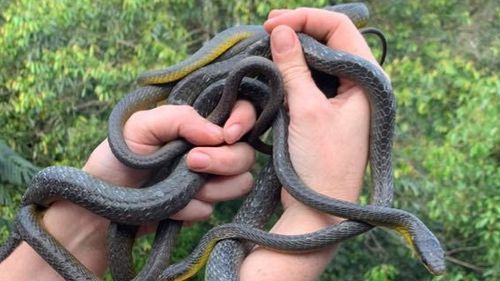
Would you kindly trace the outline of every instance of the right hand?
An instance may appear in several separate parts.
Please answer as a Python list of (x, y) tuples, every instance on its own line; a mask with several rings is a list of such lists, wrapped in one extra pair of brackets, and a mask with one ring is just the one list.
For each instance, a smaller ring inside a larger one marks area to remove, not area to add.
[[(316, 191), (333, 198), (356, 202), (360, 192), (368, 156), (370, 109), (368, 99), (360, 87), (345, 79), (341, 79), (341, 84), (335, 97), (329, 99), (316, 87), (304, 58), (296, 32), (303, 32), (326, 44), (331, 48), (352, 53), (377, 63), (361, 34), (346, 16), (338, 13), (318, 9), (300, 8), (295, 10), (276, 10), (271, 12), (263, 27), (271, 34), (271, 45), (273, 60), (280, 70), (284, 80), (290, 118), (288, 142), (290, 155), (293, 166), (305, 184)], [(301, 254), (290, 254), (271, 251), (257, 246), (245, 260), (241, 269), (241, 280), (254, 280), (257, 275), (259, 280), (316, 280), (334, 255), (335, 246), (317, 252)], [(284, 191), (282, 197), (284, 212), (270, 232), (290, 235), (312, 232), (330, 225), (339, 223), (342, 219), (327, 215), (301, 204)]]
[(330, 48), (350, 52), (377, 63), (363, 37), (348, 18), (341, 14), (318, 9), (302, 8), (294, 10), (280, 10), (271, 12), (264, 26), (271, 34), (271, 43), (273, 59), (282, 73), (284, 79), (290, 119), (288, 143), (292, 162), (294, 167), (304, 182), (317, 191), (335, 198), (356, 202), (367, 162), (370, 112), (368, 99), (360, 87), (342, 78), (336, 97), (328, 99), (316, 86), (304, 58), (296, 32), (306, 33), (327, 44)]

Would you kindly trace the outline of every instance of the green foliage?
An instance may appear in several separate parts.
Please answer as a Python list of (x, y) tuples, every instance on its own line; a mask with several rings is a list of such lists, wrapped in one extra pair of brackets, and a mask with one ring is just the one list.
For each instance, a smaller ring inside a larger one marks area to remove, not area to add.
[(369, 281), (388, 281), (395, 280), (397, 269), (392, 265), (381, 264), (381, 265), (373, 267), (372, 269), (365, 274), (364, 280)]
[(31, 163), (20, 156), (15, 152), (8, 147), (3, 140), (0, 140), (0, 182), (9, 183), (17, 185), (23, 185), (29, 182), (33, 174), (40, 169)]
[(137, 74), (160, 59), (163, 64), (170, 64), (182, 57), (186, 50), (176, 41), (184, 41), (187, 34), (181, 27), (176, 27), (175, 18), (167, 13), (157, 13), (158, 10), (169, 10), (168, 5), (151, 1), (99, 1), (36, 1), (20, 1), (9, 6), (2, 14), (5, 21), (0, 31), (0, 45), (3, 51), (0, 55), (0, 100), (2, 107), (0, 117), (6, 125), (1, 134), (16, 138), (19, 147), (13, 147), (18, 151), (26, 151), (41, 164), (53, 164), (60, 161), (67, 162), (68, 143), (74, 135), (70, 131), (81, 131), (82, 118), (91, 119), (94, 125), (84, 129), (91, 134), (101, 138), (86, 143), (78, 162), (69, 159), (70, 164), (78, 165), (105, 134), (91, 131), (103, 128), (111, 107), (128, 91), (134, 87), (134, 80)]
[[(440, 278), (432, 278), (396, 234), (379, 228), (344, 244), (320, 280), (500, 280), (500, 228), (500, 197), (498, 193), (500, 178), (500, 135), (497, 116), (500, 116), (500, 83), (498, 78), (500, 43), (500, 9), (495, 1), (454, 0), (426, 1), (371, 1), (372, 24), (384, 30), (389, 40), (389, 56), (385, 67), (392, 79), (398, 103), (397, 135), (395, 145), (395, 206), (416, 213), (437, 234), (447, 250), (448, 272)], [(39, 167), (57, 164), (82, 166), (92, 149), (106, 137), (106, 120), (113, 105), (126, 93), (135, 87), (134, 80), (140, 72), (176, 63), (201, 46), (205, 41), (224, 28), (239, 24), (261, 24), (272, 8), (327, 5), (329, 1), (290, 1), (278, 0), (248, 1), (158, 0), (66, 1), (0, 0), (0, 135), (9, 147)], [(237, 206), (237, 201), (218, 206), (212, 220), (183, 230), (174, 259), (179, 259), (187, 255), (201, 235), (213, 225), (228, 221)], [(0, 200), (0, 242), (6, 238), (8, 221), (13, 218), (22, 187), (4, 184), (0, 189), (17, 191), (11, 200)], [(136, 245), (137, 267), (143, 264), (150, 246), (150, 239), (145, 239)], [(31, 171), (31, 166), (21, 160), (21, 166)], [(0, 165), (11, 163), (1, 156)]]
[(30, 162), (23, 158), (7, 146), (4, 141), (0, 139), (0, 205), (5, 205), (12, 204), (14, 195), (20, 192), (20, 187), (26, 185), (30, 181), (32, 177), (39, 169)]

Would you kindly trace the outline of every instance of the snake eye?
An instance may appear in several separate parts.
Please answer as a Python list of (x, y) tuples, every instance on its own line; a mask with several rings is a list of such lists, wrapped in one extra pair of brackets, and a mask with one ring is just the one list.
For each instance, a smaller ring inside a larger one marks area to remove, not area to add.
[(424, 249), (418, 249), (419, 253), (418, 253), (421, 258), (421, 260), (424, 265), (428, 270), (430, 272), (435, 275), (440, 275), (444, 273), (446, 267), (444, 260), (444, 252), (441, 247), (437, 240), (431, 239), (426, 241), (425, 242), (425, 246), (426, 245)]

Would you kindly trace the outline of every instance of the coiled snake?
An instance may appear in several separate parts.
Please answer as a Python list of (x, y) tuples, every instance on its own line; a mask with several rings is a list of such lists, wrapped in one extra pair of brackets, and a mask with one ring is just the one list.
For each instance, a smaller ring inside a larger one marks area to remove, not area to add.
[[(429, 270), (436, 275), (444, 272), (444, 253), (439, 242), (429, 229), (415, 216), (402, 210), (390, 208), (392, 197), (392, 167), (391, 152), (395, 113), (395, 102), (390, 83), (380, 68), (365, 60), (350, 54), (330, 49), (304, 34), (298, 34), (309, 67), (318, 75), (350, 79), (362, 87), (369, 99), (371, 108), (370, 155), (373, 189), (370, 205), (362, 206), (327, 197), (317, 193), (303, 183), (293, 168), (289, 157), (287, 140), (288, 116), (283, 107), (283, 87), (281, 78), (275, 66), (270, 61), (269, 38), (261, 26), (239, 26), (222, 32), (184, 62), (164, 70), (148, 72), (139, 77), (140, 88), (124, 97), (113, 110), (109, 119), (109, 141), (113, 152), (120, 161), (134, 168), (155, 168), (161, 170), (141, 190), (111, 185), (72, 167), (49, 167), (37, 174), (25, 194), (9, 240), (0, 250), (0, 261), (10, 254), (21, 240), (25, 240), (53, 267), (67, 280), (99, 280), (81, 264), (48, 233), (40, 225), (41, 210), (57, 200), (69, 200), (112, 221), (109, 236), (110, 267), (114, 280), (184, 280), (192, 276), (210, 259), (206, 273), (207, 280), (238, 280), (238, 264), (245, 254), (249, 242), (282, 251), (311, 251), (360, 234), (376, 226), (388, 227), (396, 230), (404, 236)], [(181, 140), (172, 141), (151, 155), (141, 156), (130, 152), (123, 138), (122, 128), (128, 118), (136, 111), (148, 108), (165, 99), (172, 104), (190, 104), (215, 124), (223, 124), (238, 97), (249, 99), (256, 107), (259, 114), (255, 127), (246, 136), (246, 140), (256, 148), (264, 152), (272, 152), (272, 159), (261, 172), (253, 190), (238, 213), (233, 223), (215, 227), (206, 234), (189, 257), (177, 264), (168, 265), (170, 253), (181, 223), (169, 220), (169, 216), (183, 208), (204, 183), (206, 175), (192, 172), (187, 168), (184, 155), (193, 145)], [(290, 236), (271, 234), (259, 229), (267, 221), (277, 202), (281, 185), (295, 198), (305, 204), (320, 211), (349, 219), (342, 223), (308, 234)], [(156, 234), (152, 252), (143, 270), (136, 276), (132, 269), (131, 249), (138, 224), (161, 221)], [(345, 13), (360, 27), (364, 25), (368, 16), (366, 6), (359, 4), (335, 5), (332, 10)], [(273, 133), (273, 147), (263, 144), (259, 138), (271, 126)], [(335, 88), (335, 78), (325, 81), (316, 81), (321, 88)]]

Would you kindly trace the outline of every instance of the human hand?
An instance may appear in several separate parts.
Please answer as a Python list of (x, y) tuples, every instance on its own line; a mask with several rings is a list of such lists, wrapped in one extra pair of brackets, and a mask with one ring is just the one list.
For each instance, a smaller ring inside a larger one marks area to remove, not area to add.
[[(290, 117), (289, 136), (288, 142), (292, 163), (303, 181), (318, 192), (343, 200), (356, 201), (366, 165), (368, 150), (369, 118), (369, 104), (366, 96), (360, 87), (347, 80), (342, 80), (336, 96), (329, 99), (316, 87), (304, 58), (295, 32), (302, 32), (310, 35), (333, 49), (341, 50), (355, 54), (377, 63), (363, 38), (349, 19), (345, 15), (317, 9), (302, 8), (295, 10), (278, 10), (271, 12), (264, 26), (271, 34), (271, 43), (273, 54), (273, 59), (282, 73), (284, 78)], [(288, 204), (288, 198), (284, 203)]]
[[(134, 114), (127, 122), (124, 129), (124, 136), (131, 150), (139, 154), (149, 154), (165, 142), (181, 137), (196, 145), (188, 154), (187, 166), (194, 171), (212, 174), (206, 183), (186, 207), (171, 217), (178, 220), (196, 221), (208, 218), (212, 211), (212, 206), (215, 202), (232, 199), (247, 193), (250, 189), (253, 181), (249, 171), (255, 160), (254, 150), (247, 144), (237, 142), (242, 135), (249, 131), (255, 121), (255, 112), (248, 102), (238, 101), (223, 128), (215, 125), (198, 115), (190, 106), (164, 106)], [(99, 276), (103, 276), (107, 268), (106, 255), (106, 234), (109, 221), (69, 201), (56, 201), (46, 212), (43, 218), (44, 226), (55, 238), (89, 269)], [(150, 171), (133, 169), (124, 165), (115, 158), (105, 140), (92, 153), (83, 170), (111, 184), (133, 187), (138, 187), (145, 183), (150, 175)], [(7, 259), (0, 264), (0, 280), (64, 280), (37, 255), (24, 241)], [(150, 226), (141, 231), (151, 231), (155, 226)], [(25, 270), (25, 264), (30, 264), (31, 270)]]
[[(358, 198), (368, 157), (369, 127), (370, 108), (368, 100), (360, 87), (347, 80), (342, 80), (336, 96), (328, 99), (315, 85), (305, 61), (296, 32), (306, 33), (332, 48), (352, 53), (377, 63), (364, 39), (349, 19), (341, 14), (323, 10), (307, 8), (301, 8), (294, 10), (273, 10), (263, 27), (271, 34), (271, 46), (273, 59), (283, 75), (290, 118), (288, 143), (290, 155), (294, 168), (305, 184), (320, 193), (335, 198), (355, 202)], [(241, 280), (252, 280), (258, 275), (260, 280), (316, 280), (333, 255), (334, 247), (319, 252), (296, 255), (274, 252), (258, 247), (245, 259), (241, 271)], [(300, 234), (314, 231), (331, 224), (338, 223), (340, 219), (321, 213), (305, 206), (294, 199), (284, 191), (281, 196), (285, 211), (271, 231), (283, 234)]]
[[(185, 139), (197, 147), (189, 151), (187, 158), (187, 165), (191, 170), (213, 175), (184, 209), (172, 216), (173, 219), (189, 221), (196, 221), (205, 219), (212, 213), (212, 204), (219, 201), (234, 199), (248, 192), (251, 186), (252, 180), (249, 170), (255, 161), (255, 155), (253, 149), (247, 144), (234, 142), (230, 145), (224, 144), (225, 139), (233, 137), (234, 141), (238, 140), (241, 134), (249, 130), (255, 120), (255, 113), (249, 102), (239, 101), (227, 123), (234, 119), (245, 120), (237, 136), (231, 136), (232, 129), (228, 128), (224, 129), (203, 118), (190, 106), (178, 106), (166, 105), (151, 110), (138, 112), (132, 115), (124, 127), (124, 137), (131, 150), (138, 154), (149, 154), (158, 149), (166, 142), (179, 138)], [(94, 151), (83, 169), (91, 174), (114, 184), (133, 187), (137, 187), (143, 185), (150, 175), (150, 170), (139, 170), (127, 167), (115, 158), (105, 141)]]

